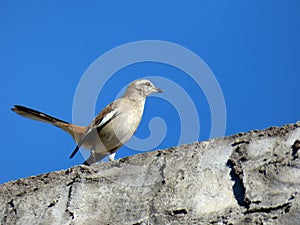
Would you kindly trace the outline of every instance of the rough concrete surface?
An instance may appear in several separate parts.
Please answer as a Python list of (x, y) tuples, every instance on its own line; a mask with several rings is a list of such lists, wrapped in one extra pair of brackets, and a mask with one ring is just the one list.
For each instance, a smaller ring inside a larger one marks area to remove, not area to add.
[(293, 225), (300, 224), (300, 161), (299, 157), (300, 139), (300, 123), (296, 124), (269, 128), (265, 130), (238, 134), (228, 137), (215, 139), (137, 155), (112, 162), (96, 164), (90, 167), (78, 166), (65, 170), (50, 173), (9, 182), (0, 186), (0, 218), (1, 224), (149, 224), (289, 224)]

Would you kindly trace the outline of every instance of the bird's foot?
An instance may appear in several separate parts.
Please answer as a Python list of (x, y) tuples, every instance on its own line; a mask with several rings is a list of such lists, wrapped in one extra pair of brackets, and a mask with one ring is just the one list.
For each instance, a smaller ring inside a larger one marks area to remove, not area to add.
[(109, 155), (109, 161), (114, 161), (114, 160), (116, 153), (113, 153)]

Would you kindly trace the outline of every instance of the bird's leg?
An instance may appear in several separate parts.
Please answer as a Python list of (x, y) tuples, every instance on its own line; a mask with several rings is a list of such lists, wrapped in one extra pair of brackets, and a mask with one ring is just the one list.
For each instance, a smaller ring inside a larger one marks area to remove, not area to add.
[(91, 149), (91, 154), (93, 162), (97, 162), (96, 153), (94, 148)]
[(109, 155), (109, 161), (114, 161), (114, 160), (116, 153), (115, 152)]

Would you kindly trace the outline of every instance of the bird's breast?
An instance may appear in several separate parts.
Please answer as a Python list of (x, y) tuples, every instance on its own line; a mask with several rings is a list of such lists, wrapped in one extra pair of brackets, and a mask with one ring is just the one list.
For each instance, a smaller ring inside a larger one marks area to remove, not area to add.
[(99, 132), (99, 136), (103, 145), (108, 149), (114, 149), (121, 146), (127, 142), (132, 136), (136, 130), (141, 120), (143, 112), (143, 107), (133, 107), (125, 111), (121, 112), (120, 112), (118, 116), (117, 116)]

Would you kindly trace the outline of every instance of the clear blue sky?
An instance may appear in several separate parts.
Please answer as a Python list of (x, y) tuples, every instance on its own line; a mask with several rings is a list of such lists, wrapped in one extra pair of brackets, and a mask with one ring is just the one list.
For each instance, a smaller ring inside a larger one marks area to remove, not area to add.
[[(72, 121), (72, 107), (75, 91), (80, 80), (86, 70), (99, 56), (120, 45), (135, 41), (146, 40), (161, 40), (175, 43), (191, 50), (204, 60), (214, 74), (222, 89), (226, 104), (227, 114), (226, 135), (296, 122), (300, 119), (299, 89), (300, 77), (300, 1), (296, 0), (281, 1), (277, 0), (259, 1), (165, 1), (51, 1), (17, 1), (0, 0), (0, 73), (2, 78), (0, 115), (1, 119), (1, 131), (0, 183), (19, 178), (67, 168), (84, 162), (81, 153), (71, 160), (67, 159), (75, 146), (73, 140), (62, 131), (49, 125), (23, 118), (9, 110), (15, 104), (28, 106), (67, 121)], [(208, 139), (211, 126), (210, 110), (204, 93), (184, 72), (171, 66), (160, 63), (145, 62), (129, 66), (115, 73), (101, 91), (95, 111), (99, 111), (108, 103), (113, 100), (126, 83), (141, 77), (154, 75), (164, 77), (175, 82), (188, 92), (196, 105), (201, 126), (200, 140)], [(148, 100), (142, 123), (137, 132), (137, 137), (146, 138), (151, 134), (148, 128), (149, 121), (154, 117), (162, 117), (168, 127), (166, 137), (157, 147), (161, 149), (177, 145), (180, 132), (179, 114), (174, 106), (156, 95)], [(124, 147), (118, 153), (117, 158), (139, 153)]]

